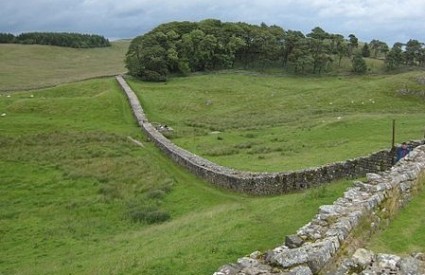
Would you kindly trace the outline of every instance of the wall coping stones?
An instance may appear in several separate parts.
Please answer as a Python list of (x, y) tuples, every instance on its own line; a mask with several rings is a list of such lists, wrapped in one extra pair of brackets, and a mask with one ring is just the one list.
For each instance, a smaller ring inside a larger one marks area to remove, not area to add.
[[(281, 194), (316, 186), (338, 179), (347, 178), (355, 178), (363, 176), (367, 173), (382, 171), (391, 167), (393, 156), (391, 150), (383, 150), (370, 154), (369, 156), (356, 158), (317, 167), (310, 168), (298, 171), (276, 172), (258, 172), (240, 171), (219, 165), (177, 146), (168, 139), (149, 122), (137, 97), (122, 76), (116, 76), (117, 81), (127, 96), (135, 117), (140, 127), (155, 144), (172, 159), (177, 163), (183, 166), (196, 175), (208, 181), (213, 184), (238, 192), (247, 193), (253, 195), (270, 195)], [(425, 140), (420, 141), (412, 141), (409, 143), (411, 147), (415, 147), (425, 142)]]

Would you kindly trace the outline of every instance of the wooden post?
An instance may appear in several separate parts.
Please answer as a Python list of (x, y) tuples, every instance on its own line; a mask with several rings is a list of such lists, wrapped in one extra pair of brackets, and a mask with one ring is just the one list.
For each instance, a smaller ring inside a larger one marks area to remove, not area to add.
[(391, 157), (391, 164), (394, 165), (395, 163), (395, 156), (394, 156), (396, 151), (395, 144), (395, 119), (393, 119), (392, 124), (392, 144), (390, 153)]
[(396, 147), (395, 146), (395, 119), (393, 119), (392, 124), (392, 148)]

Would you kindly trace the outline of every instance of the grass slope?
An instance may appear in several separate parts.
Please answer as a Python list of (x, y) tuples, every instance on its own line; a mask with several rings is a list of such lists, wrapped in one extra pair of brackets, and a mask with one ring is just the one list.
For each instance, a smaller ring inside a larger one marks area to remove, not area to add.
[(400, 96), (396, 91), (406, 87), (418, 90), (424, 89), (416, 80), (424, 72), (411, 72), (406, 74), (376, 76), (304, 77), (279, 76), (239, 73), (228, 73), (192, 76), (185, 78), (175, 78), (164, 84), (130, 81), (131, 85), (137, 93), (151, 121), (169, 125), (176, 131), (170, 136), (176, 144), (220, 164), (242, 170), (259, 171), (276, 171), (300, 169), (369, 154), (374, 151), (391, 147), (392, 118), (397, 120), (396, 142), (423, 138), (425, 122), (425, 102), (422, 98), (411, 96)]
[(125, 72), (124, 63), (125, 54), (129, 44), (129, 41), (124, 40), (112, 42), (112, 47), (89, 49), (77, 49), (61, 47), (36, 45), (0, 44), (0, 91), (6, 91), (24, 89), (30, 89), (55, 85), (62, 83), (108, 75), (114, 75)]
[[(234, 261), (245, 253), (271, 248), (282, 243), (284, 235), (292, 233), (315, 214), (319, 205), (330, 203), (341, 194), (350, 182), (342, 182), (302, 193), (264, 198), (253, 198), (219, 190), (200, 180), (174, 164), (142, 136), (129, 110), (127, 102), (113, 79), (106, 78), (73, 83), (36, 91), (12, 93), (10, 97), (0, 96), (0, 113), (8, 114), (0, 118), (0, 228), (0, 274), (210, 274), (223, 264)], [(169, 221), (159, 224), (133, 222), (129, 210), (143, 211), (145, 206), (155, 207), (172, 217)], [(128, 136), (143, 143), (144, 148), (132, 142)]]

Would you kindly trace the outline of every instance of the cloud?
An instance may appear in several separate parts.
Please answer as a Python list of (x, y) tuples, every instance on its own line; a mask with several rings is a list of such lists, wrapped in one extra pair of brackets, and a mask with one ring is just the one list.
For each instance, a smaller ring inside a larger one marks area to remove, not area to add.
[(136, 0), (33, 0), (29, 2), (25, 0), (14, 0), (3, 3), (0, 12), (0, 32), (9, 32), (16, 33), (32, 31), (70, 31), (88, 33), (98, 33), (107, 37), (126, 38), (133, 37), (148, 31), (159, 24), (171, 21), (179, 21), (183, 20), (196, 21), (207, 18), (215, 18), (225, 21), (235, 22), (240, 21), (256, 24), (264, 22), (270, 25), (275, 24), (287, 29), (300, 30), (307, 34), (314, 26), (319, 26), (329, 32), (346, 35), (353, 33), (361, 39), (368, 41), (375, 38), (391, 43), (397, 41), (406, 42), (410, 37), (424, 42), (425, 38), (422, 30), (425, 28), (425, 1), (419, 0), (388, 0), (384, 1), (378, 0), (285, 0), (281, 1), (275, 0), (218, 0), (214, 1), (200, 0), (168, 0), (158, 1)]

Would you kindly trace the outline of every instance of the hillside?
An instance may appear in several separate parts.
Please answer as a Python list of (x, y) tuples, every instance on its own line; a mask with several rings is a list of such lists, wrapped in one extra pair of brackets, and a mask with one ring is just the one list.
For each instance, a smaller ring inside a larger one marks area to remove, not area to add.
[[(172, 162), (147, 140), (135, 123), (126, 99), (112, 77), (90, 78), (119, 73), (124, 70), (123, 59), (128, 42), (113, 42), (112, 48), (83, 50), (41, 46), (0, 45), (0, 88), (0, 248), (0, 274), (211, 274), (219, 267), (255, 250), (266, 250), (281, 244), (285, 235), (290, 234), (313, 217), (320, 205), (332, 203), (352, 183), (348, 180), (334, 183), (317, 189), (281, 196), (255, 198), (222, 190), (200, 180)], [(396, 117), (398, 128), (397, 141), (422, 137), (424, 121), (424, 100), (416, 96), (403, 96), (396, 92), (401, 88), (424, 90), (415, 80), (423, 74), (417, 71), (404, 74), (360, 77), (294, 77), (277, 73), (261, 74), (254, 72), (224, 71), (217, 74), (196, 74), (187, 78), (173, 78), (164, 85), (130, 80), (151, 120), (175, 128), (170, 136), (176, 143), (217, 162), (254, 170), (278, 170), (316, 165), (318, 161), (332, 161), (390, 146), (390, 121)], [(154, 220), (145, 220), (146, 214), (153, 214)], [(38, 90), (21, 91), (32, 87)]]
[(131, 82), (134, 89), (138, 94), (151, 121), (160, 124), (166, 124), (175, 130), (167, 135), (177, 144), (195, 153), (220, 164), (242, 170), (255, 171), (284, 171), (322, 165), (328, 163), (366, 155), (375, 151), (391, 147), (392, 120), (396, 119), (396, 142), (422, 138), (424, 134), (425, 100), (421, 96), (401, 95), (399, 91), (406, 88), (419, 91), (425, 88), (418, 80), (423, 78), (423, 72), (414, 72), (392, 75), (321, 77), (305, 77), (279, 76), (241, 72), (235, 72), (200, 75), (182, 78), (174, 78), (165, 85), (135, 81)]
[[(234, 261), (243, 254), (256, 250), (263, 250), (281, 243), (284, 236), (293, 232), (312, 217), (320, 204), (332, 203), (351, 182), (346, 181), (302, 193), (274, 197), (254, 198), (217, 189), (174, 164), (147, 140), (136, 125), (126, 99), (113, 78), (104, 78), (77, 82), (35, 91), (17, 92), (0, 97), (0, 112), (7, 115), (0, 117), (0, 229), (0, 274), (211, 274), (221, 265)], [(164, 223), (148, 224), (141, 218), (153, 209), (153, 213), (169, 214), (170, 219)]]
[(112, 42), (112, 47), (89, 49), (76, 49), (51, 46), (31, 45), (5, 44), (0, 44), (0, 74), (1, 78), (0, 85), (0, 91), (6, 91), (44, 87), (96, 77), (119, 74), (125, 72), (124, 61), (126, 51), (130, 42), (125, 40)]

